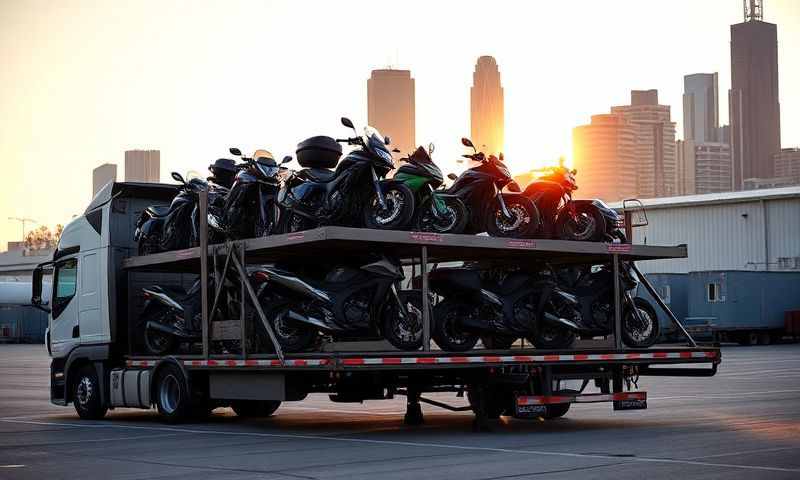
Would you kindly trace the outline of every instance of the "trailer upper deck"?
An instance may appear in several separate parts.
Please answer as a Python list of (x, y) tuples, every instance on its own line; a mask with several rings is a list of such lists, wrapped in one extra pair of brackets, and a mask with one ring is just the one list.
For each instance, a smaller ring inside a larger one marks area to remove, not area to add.
[[(540, 239), (499, 238), (481, 235), (448, 234), (402, 231), (389, 231), (333, 226), (327, 226), (305, 231), (243, 240), (236, 242), (244, 246), (248, 263), (266, 263), (280, 260), (321, 258), (334, 252), (338, 258), (362, 256), (367, 252), (383, 252), (404, 259), (419, 258), (421, 246), (427, 247), (428, 261), (437, 262), (464, 260), (486, 260), (505, 261), (514, 263), (544, 261), (555, 264), (580, 263), (602, 263), (608, 261), (609, 255), (616, 254), (621, 259), (632, 261), (674, 258), (687, 258), (687, 245), (661, 246)], [(200, 247), (127, 258), (122, 262), (125, 269), (146, 270), (191, 271), (197, 268), (201, 254)], [(209, 245), (209, 255), (220, 246)]]

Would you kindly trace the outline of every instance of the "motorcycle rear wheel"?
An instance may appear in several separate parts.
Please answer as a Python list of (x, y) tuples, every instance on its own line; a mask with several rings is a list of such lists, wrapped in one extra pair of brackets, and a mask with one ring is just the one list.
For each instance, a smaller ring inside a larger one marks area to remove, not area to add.
[(454, 352), (463, 352), (471, 350), (476, 344), (479, 338), (476, 334), (464, 331), (459, 324), (461, 319), (464, 315), (465, 311), (471, 307), (453, 300), (445, 299), (436, 305), (434, 309), (434, 319), (432, 327), (432, 337), (436, 343), (442, 350)]
[(660, 335), (658, 318), (655, 310), (649, 302), (643, 298), (635, 297), (634, 302), (644, 325), (639, 324), (629, 305), (625, 310), (622, 322), (622, 338), (625, 345), (634, 348), (644, 348), (652, 346), (658, 339)]
[(490, 236), (497, 237), (528, 238), (532, 238), (539, 228), (540, 216), (535, 204), (529, 199), (520, 195), (508, 195), (504, 194), (503, 199), (509, 212), (513, 218), (510, 219), (506, 218), (497, 202), (493, 202), (488, 210), (486, 231)]
[(408, 227), (413, 217), (415, 209), (414, 193), (405, 185), (400, 183), (396, 183), (385, 187), (383, 192), (386, 203), (386, 210), (381, 208), (376, 194), (371, 196), (364, 211), (364, 224), (366, 228), (388, 230), (394, 230)]
[(145, 347), (146, 347), (149, 353), (160, 356), (169, 353), (174, 349), (176, 342), (175, 337), (164, 332), (161, 332), (150, 328), (146, 328), (144, 334)]
[(153, 238), (149, 236), (143, 236), (139, 241), (137, 247), (137, 252), (139, 256), (142, 256), (161, 252), (160, 244), (158, 238)]
[(556, 228), (557, 234), (560, 239), (574, 241), (598, 241), (603, 240), (605, 233), (605, 220), (599, 210), (595, 206), (583, 204), (575, 207), (575, 218), (566, 209), (558, 215), (556, 222)]
[(486, 349), (499, 350), (506, 350), (510, 348), (517, 339), (514, 337), (502, 335), (485, 335), (481, 337), (482, 343)]
[(441, 219), (437, 219), (432, 210), (432, 197), (427, 197), (421, 204), (418, 209), (419, 212), (416, 224), (416, 229), (420, 231), (428, 232), (458, 234), (463, 232), (467, 225), (469, 218), (469, 213), (463, 202), (458, 198), (449, 197), (444, 199), (445, 205), (447, 212)]

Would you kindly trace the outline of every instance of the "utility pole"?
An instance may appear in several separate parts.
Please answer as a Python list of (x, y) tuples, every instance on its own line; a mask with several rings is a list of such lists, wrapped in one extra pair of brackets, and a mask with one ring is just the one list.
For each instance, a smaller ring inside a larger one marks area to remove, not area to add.
[(22, 225), (22, 232), (21, 241), (25, 241), (25, 236), (26, 224), (29, 223), (37, 224), (38, 222), (35, 220), (30, 218), (22, 217), (8, 217), (8, 220), (17, 221), (21, 223)]

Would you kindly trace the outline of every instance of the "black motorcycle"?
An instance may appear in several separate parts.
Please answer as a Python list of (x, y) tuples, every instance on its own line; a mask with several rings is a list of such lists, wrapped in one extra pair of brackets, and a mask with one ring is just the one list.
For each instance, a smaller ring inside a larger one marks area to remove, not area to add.
[(295, 272), (278, 268), (263, 268), (265, 281), (258, 292), (260, 303), (284, 352), (296, 352), (306, 350), (316, 345), (320, 338), (320, 333), (339, 339), (385, 338), (399, 349), (414, 350), (420, 348), (422, 341), (422, 298), (419, 291), (398, 291), (397, 285), (403, 278), (403, 271), (399, 263), (383, 258), (358, 266), (339, 266), (314, 272), (304, 271), (302, 276)]
[(537, 347), (551, 349), (568, 348), (574, 341), (574, 324), (562, 316), (557, 298), (566, 294), (557, 287), (554, 281), (534, 273), (495, 267), (467, 266), (456, 268), (437, 268), (430, 273), (430, 289), (444, 298), (434, 308), (433, 316), (432, 337), (443, 351), (467, 351), (473, 348), (480, 337), (484, 346), (491, 349), (507, 349), (520, 337), (526, 338)]
[(417, 230), (441, 233), (461, 233), (465, 228), (469, 219), (467, 209), (461, 199), (438, 189), (443, 183), (443, 176), (441, 170), (432, 160), (433, 144), (430, 144), (427, 151), (422, 147), (418, 147), (416, 151), (400, 161), (405, 161), (392, 178), (405, 183), (415, 194), (415, 203), (418, 207), (415, 216), (414, 225)]
[[(199, 196), (202, 191), (208, 191), (209, 211), (213, 213), (213, 206), (218, 205), (227, 193), (227, 189), (223, 188), (210, 187), (208, 182), (198, 177), (191, 178), (187, 181), (178, 172), (172, 172), (172, 178), (181, 184), (178, 194), (173, 199), (169, 206), (153, 205), (143, 210), (136, 224), (136, 230), (134, 234), (134, 240), (138, 242), (138, 255), (144, 255), (166, 251), (188, 248), (199, 245)], [(209, 230), (210, 243), (215, 243), (218, 238), (218, 232)]]
[[(574, 332), (585, 337), (608, 335), (614, 331), (614, 294), (613, 271), (609, 264), (590, 267), (578, 267), (566, 268), (556, 271), (559, 286), (570, 295), (560, 295), (551, 299), (562, 311), (563, 315), (575, 325)], [(622, 317), (622, 340), (628, 346), (634, 348), (644, 348), (652, 345), (659, 339), (660, 327), (656, 312), (652, 305), (644, 298), (632, 296), (631, 291), (637, 287), (638, 281), (628, 262), (620, 262), (620, 278)]]
[[(476, 149), (470, 139), (462, 138), (462, 144), (473, 149), (473, 154), (461, 155), (480, 164), (465, 171), (457, 178), (451, 174), (450, 178), (456, 180), (445, 192), (459, 197), (468, 208), (470, 218), (466, 229), (467, 233), (480, 233), (486, 231), (492, 236), (526, 238), (532, 237), (539, 227), (539, 215), (533, 202), (519, 193), (520, 189), (512, 177), (510, 172), (502, 160), (494, 156), (487, 157)], [(508, 187), (509, 192), (503, 192), (504, 187)]]
[(542, 222), (542, 230), (538, 236), (546, 238), (558, 238), (566, 240), (589, 241), (613, 241), (617, 239), (624, 241), (624, 233), (619, 229), (625, 225), (622, 217), (600, 200), (576, 200), (572, 198), (573, 192), (578, 189), (575, 177), (577, 170), (570, 170), (562, 165), (543, 169), (545, 174), (528, 185), (523, 194), (534, 202), (540, 214)]
[(239, 148), (231, 148), (229, 152), (240, 157), (242, 162), (239, 166), (229, 193), (221, 210), (220, 220), (209, 218), (209, 224), (216, 227), (219, 220), (218, 228), (224, 231), (230, 239), (240, 239), (261, 237), (275, 233), (279, 216), (276, 200), (278, 195), (281, 173), (287, 170), (283, 165), (291, 160), (291, 157), (285, 157), (279, 166), (271, 154), (265, 150), (258, 150), (253, 158), (243, 157)]
[[(397, 229), (407, 227), (414, 213), (414, 196), (410, 189), (400, 181), (383, 178), (394, 168), (392, 156), (387, 147), (389, 140), (372, 127), (366, 127), (364, 135), (338, 140), (324, 136), (312, 137), (298, 144), (297, 159), (303, 169), (289, 175), (282, 187), (278, 197), (282, 217), (281, 232), (290, 232), (304, 230), (324, 225), (361, 226), (380, 229)], [(342, 149), (340, 143), (356, 146), (342, 161), (338, 162)], [(355, 130), (351, 121), (342, 117), (342, 125)], [(328, 170), (336, 166), (335, 171)]]

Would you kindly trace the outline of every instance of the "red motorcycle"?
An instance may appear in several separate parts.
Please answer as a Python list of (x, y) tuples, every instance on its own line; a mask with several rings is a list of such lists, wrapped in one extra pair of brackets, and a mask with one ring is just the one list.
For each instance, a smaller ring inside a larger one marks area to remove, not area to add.
[(562, 163), (556, 167), (547, 167), (538, 171), (545, 173), (527, 186), (523, 195), (534, 202), (540, 214), (541, 226), (538, 237), (580, 241), (613, 241), (617, 239), (624, 241), (624, 233), (619, 229), (624, 227), (624, 218), (599, 199), (587, 200), (573, 200), (572, 195), (578, 188), (575, 177), (577, 170), (566, 168)]

